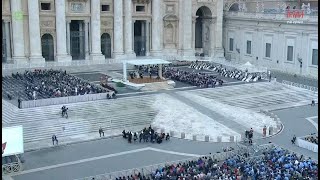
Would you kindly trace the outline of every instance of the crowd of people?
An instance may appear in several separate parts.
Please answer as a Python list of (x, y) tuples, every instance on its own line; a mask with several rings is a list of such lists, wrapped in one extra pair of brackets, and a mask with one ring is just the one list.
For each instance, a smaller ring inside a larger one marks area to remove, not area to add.
[(43, 70), (39, 69), (39, 70), (30, 71), (26, 71), (23, 73), (13, 73), (12, 76), (14, 80), (24, 85), (24, 93), (26, 94), (27, 100), (40, 99), (47, 98), (62, 97), (79, 95), (100, 93), (104, 93), (107, 91), (103, 88), (95, 85), (85, 81), (75, 76), (69, 75), (66, 71), (49, 69), (51, 70)]
[(318, 145), (318, 136), (307, 136), (309, 137), (306, 137), (303, 139), (307, 141)]
[(146, 75), (149, 76), (150, 80), (152, 77), (152, 76), (156, 76), (157, 78), (161, 78), (158, 76), (159, 66), (157, 65), (153, 65), (145, 66), (147, 65), (137, 66), (136, 65), (134, 66), (136, 70), (134, 71), (130, 71), (129, 74), (130, 78), (133, 79), (139, 78), (144, 79), (142, 78)]
[(184, 71), (180, 69), (171, 67), (165, 67), (164, 70), (163, 75), (165, 78), (169, 78), (173, 80), (175, 80), (193, 85), (194, 86), (202, 87), (204, 88), (213, 87), (213, 88), (218, 85), (223, 85), (223, 80), (222, 80), (211, 74), (202, 73), (190, 72)]
[(208, 63), (204, 62), (194, 62), (188, 67), (191, 68), (199, 70), (211, 70), (219, 73), (221, 76), (235, 79), (248, 82), (254, 81), (253, 82), (261, 80), (262, 76), (262, 74), (258, 72), (254, 73), (250, 73), (246, 71), (243, 71), (236, 69), (229, 70), (221, 65)]
[(144, 128), (141, 132), (137, 132), (131, 133), (133, 132), (123, 130), (122, 134), (123, 138), (128, 139), (128, 143), (132, 143), (132, 139), (135, 143), (138, 139), (141, 144), (142, 140), (144, 142), (148, 142), (155, 143), (155, 142), (159, 144), (163, 142), (164, 138), (166, 141), (170, 139), (170, 136), (168, 132), (167, 135), (164, 133), (159, 133), (159, 134), (153, 129), (152, 129), (150, 125), (149, 128)]
[(120, 177), (115, 180), (135, 180), (137, 179), (144, 180), (157, 179), (155, 180), (168, 179), (184, 179), (189, 180), (200, 179), (207, 180), (212, 179), (216, 180), (221, 179), (236, 180), (240, 179), (265, 180), (289, 180), (293, 179), (302, 180), (313, 180), (318, 179), (318, 164), (309, 158), (310, 159), (303, 159), (303, 156), (299, 156), (286, 150), (279, 148), (273, 148), (273, 149), (263, 152), (262, 156), (252, 161), (248, 158), (244, 158), (238, 155), (235, 155), (221, 162), (219, 162), (211, 156), (206, 157), (202, 157), (197, 160), (182, 163), (167, 165), (161, 168), (159, 168), (150, 174), (142, 174), (140, 173), (125, 177)]

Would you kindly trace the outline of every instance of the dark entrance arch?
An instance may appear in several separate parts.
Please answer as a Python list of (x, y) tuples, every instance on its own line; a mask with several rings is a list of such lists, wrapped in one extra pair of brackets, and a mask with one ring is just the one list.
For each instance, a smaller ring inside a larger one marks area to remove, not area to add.
[(111, 38), (109, 34), (107, 33), (103, 33), (101, 37), (101, 49), (102, 53), (105, 57), (106, 58), (111, 58)]
[(54, 61), (54, 43), (53, 38), (51, 34), (44, 34), (41, 38), (42, 51), (42, 55), (45, 59), (45, 61)]
[(235, 3), (230, 6), (229, 11), (239, 11), (239, 4), (237, 3)]
[(195, 48), (199, 48), (203, 50), (204, 55), (209, 55), (210, 50), (211, 48), (211, 38), (210, 34), (211, 28), (211, 23), (212, 15), (211, 11), (208, 7), (204, 6), (202, 6), (197, 10), (196, 15), (197, 17), (195, 27)]

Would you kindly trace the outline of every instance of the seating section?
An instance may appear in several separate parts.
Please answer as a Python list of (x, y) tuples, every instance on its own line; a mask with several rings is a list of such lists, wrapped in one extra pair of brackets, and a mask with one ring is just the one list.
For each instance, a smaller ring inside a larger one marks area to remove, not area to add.
[(175, 80), (193, 85), (193, 86), (197, 86), (206, 88), (210, 87), (214, 87), (217, 85), (221, 85), (223, 84), (223, 80), (220, 79), (213, 75), (208, 74), (204, 73), (199, 73), (184, 71), (180, 69), (171, 67), (165, 67), (164, 69), (163, 76), (170, 79)]
[(208, 63), (200, 62), (194, 62), (188, 67), (191, 68), (199, 70), (212, 70), (210, 71), (218, 72), (221, 76), (235, 79), (248, 82), (252, 82), (258, 81), (262, 79), (263, 73), (258, 72), (254, 73), (250, 73), (233, 68), (234, 69), (228, 69), (219, 64)]
[(62, 118), (61, 113), (61, 109), (62, 105), (57, 105), (25, 109), (21, 109), (16, 113), (15, 118), (10, 121), (8, 125), (12, 126), (17, 125), (23, 125), (24, 129), (24, 143), (47, 139), (49, 140), (54, 133), (58, 138), (84, 134), (95, 132), (98, 132), (99, 127), (102, 127), (105, 131), (115, 129), (119, 129), (128, 128), (134, 126), (142, 126), (149, 125), (155, 117), (157, 112), (150, 107), (154, 101), (153, 96), (140, 96), (138, 97), (130, 97), (111, 100), (103, 100), (92, 102), (85, 102), (70, 104), (67, 105), (69, 118)]
[(56, 70), (49, 69), (51, 70), (42, 70), (26, 71), (23, 73), (12, 73), (12, 76), (7, 76), (3, 77), (2, 82), (2, 96), (10, 100), (15, 99), (19, 99), (23, 101), (32, 100), (34, 99), (34, 92), (37, 99), (44, 99), (58, 97), (64, 97), (71, 96), (88, 94), (105, 93), (106, 91), (105, 89), (75, 76), (66, 73), (66, 71)]

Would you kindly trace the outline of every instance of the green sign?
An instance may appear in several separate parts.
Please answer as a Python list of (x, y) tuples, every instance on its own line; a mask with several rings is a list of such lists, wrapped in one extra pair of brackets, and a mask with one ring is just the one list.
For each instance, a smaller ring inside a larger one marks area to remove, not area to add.
[(16, 20), (23, 20), (23, 11), (17, 11), (13, 12), (13, 19)]

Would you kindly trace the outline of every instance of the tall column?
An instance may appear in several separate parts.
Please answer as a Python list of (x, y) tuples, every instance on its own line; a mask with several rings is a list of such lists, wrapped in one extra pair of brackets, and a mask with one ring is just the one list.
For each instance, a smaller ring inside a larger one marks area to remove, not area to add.
[(124, 0), (124, 11), (125, 15), (124, 19), (125, 25), (124, 32), (125, 40), (127, 40), (123, 43), (125, 43), (125, 53), (127, 57), (135, 57), (134, 50), (133, 52), (132, 39), (133, 32), (132, 19), (132, 0)]
[(146, 56), (149, 56), (150, 54), (150, 29), (149, 31), (150, 22), (148, 21), (146, 21)]
[(38, 0), (28, 0), (28, 9), (29, 23), (29, 27), (30, 47), (30, 55), (29, 60), (30, 58), (30, 63), (41, 63), (45, 62), (45, 60), (42, 56), (41, 42), (40, 33), (40, 29), (39, 10), (39, 5)]
[(195, 50), (195, 29), (196, 17), (193, 17), (192, 20), (192, 31), (193, 29), (192, 34), (192, 48), (194, 52)]
[(91, 36), (92, 50), (90, 55), (90, 59), (93, 60), (105, 60), (105, 57), (102, 55), (101, 50), (101, 31), (100, 27), (101, 23), (100, 16), (100, 0), (91, 0)]
[(217, 3), (216, 9), (217, 13), (216, 23), (215, 28), (216, 26), (215, 33), (215, 52), (215, 57), (219, 58), (223, 58), (224, 56), (224, 52), (222, 42), (222, 38), (223, 34), (222, 31), (223, 11), (223, 4), (224, 4), (223, 0), (218, 0)]
[(161, 0), (152, 0), (152, 39), (152, 48), (151, 52), (153, 55), (154, 56), (161, 56), (162, 54), (161, 34), (161, 32), (163, 29), (162, 24), (161, 7)]
[(66, 33), (67, 37), (67, 41), (66, 39), (67, 43), (67, 52), (70, 56), (71, 54), (71, 46), (69, 45), (71, 45), (70, 41), (71, 41), (70, 37), (71, 39), (70, 34), (70, 25), (71, 21), (69, 20), (68, 19), (66, 23), (67, 28), (66, 32), (67, 34)]
[(115, 59), (123, 57), (124, 52), (123, 49), (123, 1), (121, 0), (115, 0), (114, 3), (114, 50), (113, 54)]
[[(84, 59), (85, 57), (85, 53), (84, 42), (84, 38), (82, 37), (79, 38), (80, 52), (80, 56), (84, 55)], [(81, 21), (79, 24), (79, 32), (84, 32), (84, 25)]]
[[(22, 19), (18, 19), (13, 18), (12, 21), (12, 26), (13, 52), (13, 59), (14, 63), (26, 63), (27, 61), (25, 54), (24, 38), (23, 16)], [(17, 14), (17, 16), (21, 14), (22, 12), (21, 1), (23, 0), (11, 0), (11, 7), (12, 13), (13, 15)]]
[(182, 56), (183, 54), (183, 45), (184, 47), (183, 38), (184, 31), (183, 22), (183, 14), (184, 8), (183, 3), (184, 5), (184, 0), (179, 0), (179, 45), (178, 52), (179, 52), (178, 54)]
[(67, 54), (67, 49), (66, 30), (66, 26), (65, 7), (65, 3), (66, 1), (61, 0), (57, 0), (55, 1), (56, 17), (56, 28), (57, 44), (56, 48), (57, 46), (56, 60), (59, 62), (63, 62), (72, 61), (72, 60), (71, 56)]
[(183, 3), (184, 8), (183, 15), (183, 26), (184, 30), (183, 37), (183, 42), (184, 46), (183, 48), (184, 52), (184, 56), (193, 56), (194, 54), (192, 47), (192, 0), (184, 0), (184, 5)]
[(90, 22), (86, 21), (85, 22), (84, 28), (85, 36), (85, 59), (88, 60), (89, 60), (89, 39), (88, 34), (89, 32), (88, 27), (88, 23)]
[(127, 82), (127, 62), (125, 61), (123, 61), (123, 82)]
[(10, 38), (11, 40), (10, 31), (10, 24), (9, 22), (5, 22), (5, 31), (6, 43), (6, 47), (7, 61), (9, 60), (10, 61), (12, 57), (11, 56), (11, 43)]

